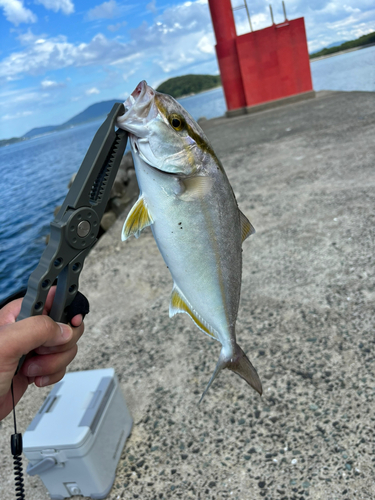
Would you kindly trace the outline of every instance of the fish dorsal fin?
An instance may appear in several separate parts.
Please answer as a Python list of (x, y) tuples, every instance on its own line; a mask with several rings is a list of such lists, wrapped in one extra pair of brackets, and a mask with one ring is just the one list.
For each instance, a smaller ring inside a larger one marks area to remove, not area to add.
[(139, 236), (141, 231), (146, 227), (150, 225), (154, 222), (152, 217), (148, 209), (145, 201), (142, 195), (134, 205), (128, 215), (125, 221), (122, 232), (122, 241), (124, 241), (132, 235), (134, 235), (137, 239)]
[(206, 334), (214, 338), (218, 339), (217, 333), (211, 326), (207, 324), (201, 316), (190, 306), (185, 298), (176, 285), (173, 286), (169, 308), (169, 316), (172, 317), (176, 314), (181, 313), (185, 313), (189, 315), (197, 327), (201, 330)]
[(245, 215), (239, 209), (240, 216), (241, 230), (242, 238), (242, 242), (248, 237), (253, 234), (255, 233), (255, 229)]

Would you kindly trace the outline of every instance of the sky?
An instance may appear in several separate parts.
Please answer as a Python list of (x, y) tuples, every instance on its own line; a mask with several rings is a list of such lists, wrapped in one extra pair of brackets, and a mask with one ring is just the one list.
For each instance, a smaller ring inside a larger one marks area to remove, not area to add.
[[(215, 53), (215, 40), (207, 0), (182, 1), (178, 0), (109, 0), (105, 2), (93, 0), (0, 0), (0, 139), (21, 136), (34, 127), (61, 124), (96, 102), (112, 99), (124, 100), (143, 78), (154, 88), (169, 78), (186, 74), (219, 74)], [(354, 39), (375, 30), (375, 0), (285, 0), (288, 19), (304, 16), (310, 54), (333, 43)], [(247, 0), (254, 31), (271, 25), (269, 3), (273, 5), (275, 22), (280, 24), (284, 20), (281, 1), (263, 0)], [(249, 31), (245, 9), (235, 11), (236, 28), (239, 35)], [(243, 0), (232, 0), (232, 7), (243, 5)]]

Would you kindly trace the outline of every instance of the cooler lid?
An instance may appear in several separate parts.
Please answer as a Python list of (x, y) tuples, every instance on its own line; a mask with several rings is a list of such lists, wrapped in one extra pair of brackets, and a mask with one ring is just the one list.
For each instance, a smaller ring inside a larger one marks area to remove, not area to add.
[(57, 383), (49, 394), (38, 412), (25, 432), (23, 439), (23, 446), (26, 451), (45, 449), (79, 448), (89, 438), (94, 435), (101, 417), (107, 406), (108, 401), (115, 388), (115, 373), (113, 368), (106, 369), (72, 372), (65, 375), (61, 382)]

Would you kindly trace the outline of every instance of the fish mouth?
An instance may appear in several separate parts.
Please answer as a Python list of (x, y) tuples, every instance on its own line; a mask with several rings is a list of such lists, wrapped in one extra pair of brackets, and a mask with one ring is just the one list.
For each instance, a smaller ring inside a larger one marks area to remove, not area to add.
[(153, 103), (155, 95), (155, 91), (149, 86), (145, 80), (142, 80), (127, 99), (124, 104), (125, 108), (125, 113), (117, 118), (117, 126), (139, 137), (144, 137), (147, 129), (147, 124), (156, 117), (157, 112)]

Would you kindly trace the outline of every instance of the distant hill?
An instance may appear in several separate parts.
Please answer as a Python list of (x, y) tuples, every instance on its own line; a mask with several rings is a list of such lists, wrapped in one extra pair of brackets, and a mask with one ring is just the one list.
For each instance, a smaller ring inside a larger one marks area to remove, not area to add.
[(329, 55), (334, 53), (339, 52), (353, 48), (367, 46), (365, 45), (375, 44), (375, 31), (366, 35), (364, 35), (354, 40), (349, 41), (342, 43), (339, 45), (331, 46), (323, 49), (317, 52), (310, 54), (310, 59), (323, 56)]
[(168, 94), (176, 98), (204, 91), (221, 85), (221, 79), (219, 75), (187, 75), (169, 79), (158, 86), (157, 91)]
[[(116, 102), (123, 102), (123, 99), (114, 99), (93, 104), (80, 113), (60, 125), (48, 126), (33, 128), (21, 137), (9, 139), (0, 140), (0, 147), (29, 139), (41, 135), (64, 129), (84, 123), (102, 118), (108, 114)], [(217, 75), (187, 75), (173, 78), (162, 83), (156, 90), (171, 95), (176, 98), (197, 93), (217, 87), (221, 85), (221, 78)]]
[(348, 40), (340, 40), (342, 41), (337, 41), (332, 43), (326, 46), (328, 47), (325, 48), (330, 48), (338, 46), (346, 42)]
[(0, 147), (7, 146), (14, 143), (21, 142), (25, 140), (27, 140), (27, 138), (23, 137), (15, 137), (8, 139), (4, 139), (0, 140)]
[(27, 132), (23, 137), (30, 138), (47, 133), (68, 128), (74, 126), (87, 122), (95, 120), (105, 116), (109, 113), (113, 106), (117, 102), (123, 102), (122, 99), (113, 100), (105, 101), (93, 104), (80, 113), (60, 125), (52, 126), (48, 126), (35, 128)]
[(72, 118), (63, 124), (62, 126), (67, 127), (67, 126), (76, 125), (89, 121), (95, 120), (99, 118), (108, 114), (112, 108), (115, 103), (119, 102), (123, 102), (123, 99), (113, 99), (115, 100), (104, 101), (94, 104), (90, 106), (82, 112)]
[(26, 138), (31, 138), (36, 136), (41, 135), (54, 131), (59, 126), (43, 126), (45, 127), (40, 127), (32, 129), (25, 134), (24, 135), (23, 137)]

